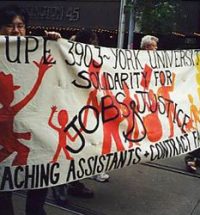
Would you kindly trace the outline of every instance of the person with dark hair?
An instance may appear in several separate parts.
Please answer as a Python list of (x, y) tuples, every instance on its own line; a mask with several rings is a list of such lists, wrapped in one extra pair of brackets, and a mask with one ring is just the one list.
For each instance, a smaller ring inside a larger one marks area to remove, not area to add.
[[(19, 7), (15, 5), (10, 5), (0, 9), (0, 35), (20, 36), (24, 36), (27, 34), (26, 29), (27, 26), (29, 21), (29, 16), (27, 12)], [(52, 31), (48, 32), (49, 31), (44, 31), (45, 35), (50, 39), (56, 40), (60, 38), (62, 38), (61, 37), (60, 33)]]
[(87, 44), (97, 45), (99, 44), (98, 37), (96, 33), (89, 29), (86, 29), (79, 31), (75, 36), (74, 40), (78, 42), (84, 43)]
[[(11, 6), (7, 6), (0, 9), (0, 35), (17, 36), (26, 36), (26, 27), (28, 23), (29, 19), (28, 14), (23, 10), (17, 6), (13, 5)], [(26, 207), (25, 211), (26, 211), (25, 215), (44, 215), (46, 214), (43, 207), (45, 202), (46, 197), (48, 192), (48, 188), (44, 188), (42, 189), (28, 190), (27, 192)], [(12, 202), (12, 191), (1, 191), (0, 194), (0, 214), (3, 215), (14, 215), (14, 210)], [(50, 39), (56, 39), (61, 38), (61, 35), (57, 32), (49, 32), (45, 31), (46, 36)]]

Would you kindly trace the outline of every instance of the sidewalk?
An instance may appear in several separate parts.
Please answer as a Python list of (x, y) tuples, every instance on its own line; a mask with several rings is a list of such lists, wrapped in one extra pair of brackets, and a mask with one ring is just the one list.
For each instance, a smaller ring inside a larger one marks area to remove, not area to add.
[[(93, 215), (172, 215), (200, 215), (200, 174), (191, 174), (185, 171), (184, 160), (183, 161), (184, 156), (164, 160), (150, 164), (133, 165), (133, 166), (110, 172), (110, 181), (107, 183), (100, 183), (90, 179), (85, 179), (83, 180), (86, 186), (94, 190), (95, 194), (94, 198), (90, 199), (77, 198), (69, 196), (69, 202), (66, 206), (66, 208), (56, 207), (54, 205), (54, 200), (51, 194), (51, 188), (49, 191), (46, 207), (47, 215), (72, 215), (76, 214)], [(17, 199), (16, 206), (17, 211), (16, 215), (22, 215), (22, 198), (16, 193), (15, 198)]]

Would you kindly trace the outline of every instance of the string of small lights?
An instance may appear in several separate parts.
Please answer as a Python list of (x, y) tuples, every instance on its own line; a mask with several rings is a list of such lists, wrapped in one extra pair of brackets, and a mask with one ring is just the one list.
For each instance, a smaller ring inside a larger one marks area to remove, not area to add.
[[(177, 32), (171, 32), (171, 34), (163, 35), (155, 35), (160, 38), (160, 42), (159, 44), (161, 48), (166, 49), (176, 49), (177, 47), (178, 46), (184, 48), (186, 43), (190, 46), (191, 46), (191, 42), (193, 41), (193, 48), (198, 48), (200, 44), (200, 33), (196, 32), (195, 32), (188, 34)], [(28, 30), (30, 35), (44, 35), (44, 30), (51, 31), (56, 31), (61, 33), (62, 37), (68, 39), (73, 35), (82, 30), (86, 29), (88, 28), (78, 27), (65, 27), (45, 26), (35, 25), (31, 25), (27, 27), (27, 31)], [(98, 29), (91, 29), (97, 34), (101, 45), (109, 47), (115, 47), (117, 46), (117, 42), (118, 30), (111, 30), (100, 28), (96, 28)], [(139, 49), (139, 46), (141, 38), (144, 34), (143, 33), (135, 32), (134, 35), (134, 47), (132, 48)], [(126, 43), (128, 33), (126, 30), (125, 35), (125, 43)], [(168, 41), (167, 43), (165, 42)]]
[[(62, 31), (70, 31), (75, 32), (85, 29), (81, 27), (61, 27), (49, 26), (51, 27), (47, 26), (40, 26), (36, 25), (38, 26), (28, 26), (27, 29), (32, 30), (45, 30)], [(97, 29), (93, 29), (94, 32), (99, 33), (105, 33), (114, 34), (118, 34), (118, 30), (117, 29), (115, 30), (111, 30), (99, 28)], [(173, 35), (184, 37), (188, 35), (178, 32), (172, 32)], [(195, 33), (191, 33), (196, 36), (200, 36), (200, 33), (196, 32), (193, 32)], [(127, 31), (126, 33), (128, 33)]]
[[(28, 26), (27, 29), (30, 30), (47, 30), (62, 31), (79, 31), (84, 29), (85, 28), (77, 27), (59, 27), (51, 26), (53, 27), (43, 26)], [(118, 30), (112, 30), (97, 28), (99, 29), (93, 29), (94, 32), (100, 33), (104, 33), (117, 34), (118, 32)]]

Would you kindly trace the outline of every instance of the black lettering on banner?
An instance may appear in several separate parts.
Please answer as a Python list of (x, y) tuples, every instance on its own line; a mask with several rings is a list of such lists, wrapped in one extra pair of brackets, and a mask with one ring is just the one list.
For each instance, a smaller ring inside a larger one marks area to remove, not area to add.
[(126, 104), (123, 102), (119, 101), (119, 98), (117, 98), (121, 95), (122, 95), (124, 100), (125, 98), (126, 97), (124, 93), (120, 92), (118, 92), (115, 97), (116, 97), (116, 101), (122, 106), (124, 110), (122, 114), (123, 117), (128, 117), (131, 113), (130, 109), (127, 104)]
[(112, 49), (111, 47), (111, 52), (112, 52), (115, 58), (115, 65), (112, 67), (115, 69), (117, 69), (118, 58), (117, 51), (119, 49)]
[[(183, 134), (183, 135), (175, 137), (173, 140), (172, 138), (150, 145), (150, 160), (153, 161), (155, 160), (167, 158), (180, 155), (188, 152), (191, 151), (191, 147), (189, 139), (188, 134)], [(194, 138), (194, 143), (195, 141), (195, 136)], [(193, 134), (194, 136), (194, 133)]]
[(109, 167), (113, 153), (108, 153), (110, 154), (106, 154), (107, 162), (105, 170), (106, 172), (109, 168)]
[(132, 160), (134, 156), (135, 150), (138, 148), (134, 149), (129, 149), (128, 153), (129, 151), (129, 158), (127, 163), (127, 167), (128, 166), (132, 164)]
[(50, 182), (53, 184), (57, 184), (58, 180), (59, 182), (60, 174), (57, 172), (56, 174), (55, 169), (59, 168), (59, 164), (57, 163), (53, 163), (50, 170), (50, 175), (49, 179), (50, 177)]
[(186, 114), (184, 114), (183, 120), (182, 124), (181, 129), (184, 133), (186, 132), (186, 128), (188, 124), (189, 123), (191, 118), (189, 118), (191, 117)]
[(95, 156), (94, 162), (93, 165), (93, 170), (92, 174), (94, 175), (96, 172), (97, 163), (98, 159), (98, 156)]
[[(76, 61), (76, 64), (79, 66), (83, 65), (82, 64), (82, 60), (84, 56), (84, 54), (83, 45), (80, 43), (76, 43), (75, 46)], [(90, 58), (89, 63), (91, 60), (91, 55)], [(85, 62), (85, 59), (84, 60)]]
[(85, 175), (88, 176), (92, 175), (93, 169), (93, 165), (92, 167), (91, 163), (94, 163), (95, 158), (94, 157), (90, 157), (88, 160), (88, 167), (85, 171)]
[(124, 152), (120, 152), (118, 160), (118, 163), (115, 165), (115, 169), (122, 168), (124, 167), (127, 159), (127, 153), (129, 152), (125, 151)]
[(72, 81), (72, 84), (77, 87), (79, 88), (83, 88), (87, 89), (91, 88), (91, 82), (89, 78), (89, 77), (84, 76), (87, 74), (88, 76), (88, 72), (86, 71), (82, 71), (80, 72), (79, 72), (77, 76), (83, 80), (84, 80), (84, 85), (83, 85), (79, 82), (78, 82), (75, 80)]
[(127, 61), (127, 65), (128, 69), (135, 69), (134, 63), (133, 60), (132, 50), (128, 49), (123, 51), (125, 51), (125, 53)]
[[(153, 69), (157, 68), (157, 64), (156, 64), (155, 52), (152, 53), (153, 52), (147, 51), (149, 57), (150, 66)], [(154, 55), (152, 56), (151, 53)], [(154, 65), (153, 65), (154, 62)], [(154, 58), (153, 58), (154, 57)], [(153, 59), (152, 58), (153, 58)]]
[[(39, 172), (38, 176), (40, 177), (34, 179), (36, 184), (39, 184), (39, 187), (49, 186), (51, 182), (51, 184), (56, 184), (59, 180), (60, 175), (58, 171), (56, 174), (55, 170), (58, 169), (59, 169), (59, 163), (52, 163), (54, 164), (49, 163), (47, 164), (37, 165), (33, 165), (33, 169), (36, 171), (40, 171)], [(26, 174), (25, 177), (25, 184), (27, 184), (26, 189), (28, 186), (28, 182), (27, 178), (28, 178)], [(27, 168), (26, 172), (29, 172), (28, 168), (30, 167), (28, 166), (25, 167)], [(33, 177), (35, 176), (34, 172), (32, 173)], [(39, 166), (39, 168), (35, 168), (38, 166)]]
[[(131, 129), (125, 133), (123, 130), (123, 135), (125, 139), (125, 141), (127, 140), (131, 142), (139, 142), (143, 140), (146, 136), (146, 129), (140, 116), (137, 112), (136, 110), (136, 106), (135, 101), (131, 101), (130, 106), (130, 107), (132, 111), (132, 119), (133, 123), (131, 124), (133, 124)], [(136, 120), (138, 124), (138, 121), (142, 126), (143, 131), (142, 134), (144, 135), (139, 138), (135, 139), (131, 139), (129, 138), (130, 134), (132, 134), (134, 130), (136, 123), (135, 124)]]
[[(36, 168), (35, 179), (36, 177), (35, 186), (35, 187), (39, 187), (40, 185), (40, 183), (38, 179), (40, 176), (40, 166), (38, 165), (33, 166)], [(32, 186), (33, 187), (34, 187), (33, 183)]]
[(100, 79), (98, 74), (95, 72), (90, 72), (90, 78), (92, 81), (91, 82), (93, 86), (95, 89), (99, 89), (100, 84), (100, 80), (98, 79)]
[(7, 182), (9, 187), (12, 191), (14, 188), (12, 177), (12, 174), (10, 169), (11, 168), (6, 166), (4, 170), (4, 171), (1, 184), (0, 190), (4, 190), (4, 188), (6, 184)]
[(139, 105), (133, 104), (132, 103), (132, 108), (135, 108), (135, 112), (142, 113), (140, 114), (145, 113), (147, 106), (146, 108), (146, 103), (145, 103), (148, 92), (142, 91), (136, 91), (135, 97), (137, 101), (137, 104)]
[[(120, 79), (121, 77), (120, 81), (122, 84), (122, 86), (125, 85), (127, 80), (128, 80), (129, 76), (127, 73), (121, 73)], [(128, 86), (127, 85), (127, 87), (128, 87)], [(123, 90), (123, 87), (122, 88)]]
[(133, 160), (132, 159), (132, 164), (138, 164), (141, 160), (141, 156), (140, 155), (141, 151), (142, 151), (140, 147), (136, 147), (135, 150), (135, 156)]
[(101, 173), (103, 171), (104, 167), (104, 163), (106, 159), (107, 158), (103, 155), (99, 156), (99, 164), (96, 168), (97, 173)]
[(88, 67), (89, 67), (91, 63), (93, 58), (93, 54), (90, 46), (86, 44), (87, 45), (83, 45), (82, 43), (77, 42), (76, 44), (75, 42), (75, 54), (76, 58), (75, 56), (76, 65), (80, 66), (84, 63), (85, 66)]
[(166, 65), (166, 64), (164, 52), (160, 51), (162, 52), (154, 52), (154, 53), (156, 56), (158, 64), (158, 68), (162, 68), (161, 67), (163, 68), (164, 67), (165, 69)]
[[(172, 79), (172, 73), (168, 70), (162, 70), (164, 71), (160, 70), (162, 71), (154, 71), (153, 75), (154, 73), (155, 85), (156, 86), (167, 86), (172, 85), (173, 80)], [(163, 79), (160, 78), (162, 75)]]
[(135, 147), (137, 148), (126, 150), (128, 151), (120, 152), (120, 157), (121, 155), (121, 154), (127, 152), (126, 161), (120, 158), (119, 163), (117, 167), (118, 168), (122, 168), (126, 165), (127, 166), (135, 164), (137, 164), (141, 161), (141, 157), (140, 155), (141, 151), (142, 151), (140, 147)]
[(113, 169), (116, 169), (117, 164), (118, 160), (118, 153), (116, 152), (114, 152), (112, 158), (109, 169), (108, 168), (109, 171)]
[(174, 56), (175, 63), (175, 67), (180, 67), (181, 65), (180, 64), (179, 55), (180, 51), (178, 50), (174, 50), (174, 54), (175, 58)]
[(166, 111), (165, 101), (163, 97), (162, 96), (158, 96), (159, 106), (158, 104), (159, 112), (159, 113), (164, 114)]
[[(6, 40), (6, 54), (5, 52), (6, 58), (7, 60), (12, 63), (21, 63), (20, 58), (20, 46), (21, 40), (20, 42), (20, 37), (17, 37), (17, 40), (15, 44), (16, 44), (16, 55), (15, 59), (11, 59), (10, 54), (10, 44), (9, 40), (10, 38), (9, 36), (5, 36)], [(12, 51), (12, 55), (14, 51), (14, 50), (13, 48)]]
[[(101, 52), (101, 47), (99, 46), (94, 46), (94, 48), (98, 50), (98, 60), (97, 58), (98, 63), (95, 61), (93, 61), (93, 66), (96, 68), (100, 68), (103, 64), (103, 58)], [(105, 57), (107, 57), (106, 55)]]
[(99, 155), (89, 157), (88, 159), (84, 158), (80, 158), (76, 166), (74, 160), (70, 161), (70, 166), (67, 173), (66, 182), (67, 182), (83, 178), (86, 176), (90, 176), (98, 174), (102, 172), (108, 171), (110, 170), (117, 169), (134, 164), (139, 163), (141, 159), (140, 155), (141, 151), (140, 147), (136, 147), (136, 148), (125, 151), (110, 153), (105, 155), (97, 156)]
[[(33, 52), (37, 51), (37, 50), (39, 47), (39, 39), (33, 36), (27, 36), (24, 38), (23, 38), (25, 41), (25, 46), (23, 51), (21, 48), (21, 43), (22, 37), (16, 37), (16, 47), (11, 49), (13, 50), (11, 52), (10, 47), (10, 38), (9, 36), (5, 36), (6, 40), (6, 44), (5, 55), (7, 60), (12, 63), (20, 63), (25, 62), (23, 63), (29, 64), (30, 62), (29, 58)], [(55, 64), (56, 62), (57, 61), (49, 62), (47, 60), (47, 53), (48, 55), (51, 53), (51, 49), (47, 50), (47, 39), (44, 39), (43, 55), (44, 63), (45, 64)], [(22, 59), (23, 53), (25, 59)], [(12, 46), (13, 48), (13, 44), (12, 42)], [(12, 59), (11, 57), (12, 55)]]
[(180, 136), (180, 140), (181, 142), (180, 147), (182, 147), (182, 153), (184, 153), (188, 151), (192, 151), (191, 150), (190, 144), (187, 132), (186, 134), (185, 134), (182, 136)]
[[(57, 182), (59, 178), (58, 176), (60, 175), (58, 173), (54, 175), (51, 176), (52, 173), (53, 175), (54, 167), (58, 168), (59, 166), (59, 164), (58, 163), (50, 164), (49, 163), (46, 165), (41, 165), (40, 168), (40, 178), (39, 182), (41, 187), (47, 186), (51, 183), (49, 182), (53, 182), (55, 185), (55, 182)], [(55, 178), (56, 180), (55, 181), (51, 181), (53, 176), (57, 176)], [(34, 174), (33, 175), (34, 177)]]
[[(66, 145), (66, 149), (73, 153), (78, 153), (84, 148), (85, 144), (85, 139), (81, 132), (81, 130), (82, 130), (86, 133), (90, 134), (95, 132), (98, 129), (99, 125), (99, 114), (98, 110), (95, 107), (88, 105), (82, 108), (79, 113), (78, 116), (76, 114), (73, 118), (68, 124), (65, 128), (64, 131), (65, 132), (70, 131), (68, 130), (72, 129), (75, 131), (75, 135), (77, 135), (81, 141), (79, 148), (75, 149), (68, 145)], [(88, 129), (84, 123), (86, 115), (88, 115), (89, 110), (93, 111), (95, 116), (96, 122), (96, 124), (94, 124), (94, 127), (89, 129), (89, 127)], [(75, 123), (77, 122), (77, 120), (79, 124), (81, 128), (81, 129), (78, 129)]]
[(181, 66), (186, 65), (188, 66), (188, 64), (185, 60), (186, 52), (184, 50), (180, 50), (180, 58)]
[(89, 67), (91, 63), (93, 58), (93, 54), (90, 46), (89, 45), (85, 45), (85, 49), (84, 60), (84, 65), (87, 67)]
[(55, 171), (60, 168), (59, 167), (59, 163), (55, 163), (51, 164), (50, 163), (46, 164), (34, 165), (20, 166), (16, 166), (13, 170), (9, 167), (5, 167), (4, 170), (2, 179), (0, 187), (0, 190), (4, 190), (7, 186), (10, 190), (17, 189), (15, 188), (20, 189), (35, 188), (48, 186), (51, 184), (56, 184), (59, 180), (60, 175), (59, 171)]
[(72, 56), (70, 61), (66, 59), (65, 60), (66, 64), (70, 65), (71, 66), (75, 65), (76, 62), (74, 54), (72, 50), (74, 46), (75, 43), (71, 41), (68, 41), (68, 43), (72, 45), (71, 46), (69, 49), (67, 56), (71, 55)]
[(71, 160), (70, 163), (67, 174), (66, 181), (67, 182), (68, 182), (72, 174), (72, 180), (76, 180), (76, 174), (75, 165), (75, 161), (73, 160)]
[[(115, 119), (119, 116), (119, 111), (118, 109), (114, 104), (112, 97), (108, 95), (107, 95), (101, 98), (102, 119), (103, 123), (105, 123), (109, 121), (111, 121)], [(105, 114), (108, 112), (109, 112), (109, 114)], [(108, 116), (107, 118), (105, 117)], [(111, 114), (112, 112), (112, 116)]]
[(48, 51), (47, 48), (47, 43), (48, 39), (46, 38), (44, 38), (44, 42), (43, 53), (44, 64), (56, 64), (56, 61), (49, 62), (48, 63), (47, 58), (50, 54), (51, 52), (50, 48)]
[(78, 179), (82, 178), (83, 176), (84, 178), (84, 166), (86, 162), (87, 161), (83, 158), (82, 157), (79, 161), (79, 169), (81, 170), (77, 170), (76, 174)]
[[(169, 138), (170, 145), (171, 145), (173, 149), (173, 153), (172, 156), (179, 155), (179, 148), (180, 147), (176, 146), (176, 144), (175, 140), (171, 138), (170, 140)], [(177, 143), (179, 139), (176, 139)]]
[(125, 69), (133, 69), (133, 70), (141, 68), (142, 70), (143, 68), (143, 67), (139, 59), (139, 56), (140, 50), (129, 50), (115, 49), (111, 49), (111, 51), (113, 54), (115, 58), (115, 63), (113, 67), (115, 69), (119, 68), (118, 67), (124, 70)]
[[(32, 52), (36, 51), (38, 47), (38, 45), (39, 43), (37, 38), (31, 36), (27, 36), (26, 38), (25, 51), (25, 63), (29, 63), (29, 54)], [(35, 47), (31, 49), (30, 49), (29, 45), (34, 43), (32, 42), (31, 41), (31, 40), (35, 42)]]
[(194, 131), (192, 132), (194, 140), (195, 148), (199, 148), (200, 146), (200, 135), (198, 131)]
[(79, 129), (76, 127), (75, 122), (76, 122), (78, 117), (77, 118), (77, 114), (71, 121), (72, 122), (68, 123), (69, 124), (65, 127), (64, 132), (66, 132), (70, 129), (73, 129), (79, 137), (81, 140), (81, 144), (79, 148), (77, 149), (73, 149), (71, 146), (67, 145), (66, 144), (66, 149), (73, 153), (77, 153), (81, 151), (85, 145), (85, 140)]
[[(116, 154), (114, 153), (110, 153), (105, 155), (107, 159), (107, 163), (106, 166), (105, 171), (107, 171), (111, 170), (110, 165), (112, 165), (113, 161), (113, 156)], [(117, 153), (117, 152), (116, 151), (116, 153)]]
[(135, 63), (135, 68), (137, 69), (141, 68), (139, 69), (144, 69), (144, 68), (141, 63), (139, 59), (139, 56), (140, 50), (133, 50), (134, 57)]
[[(172, 51), (170, 52), (165, 50), (162, 52), (164, 52), (166, 60), (166, 67), (172, 67), (173, 63)], [(170, 53), (170, 54), (169, 55), (169, 53)]]
[(119, 62), (120, 68), (124, 70), (124, 68), (125, 70), (127, 66), (125, 52), (124, 54), (123, 50), (119, 49)]
[(116, 89), (115, 85), (112, 75), (108, 73), (103, 73), (104, 79), (105, 80), (107, 80), (105, 84), (106, 84), (106, 88), (109, 89), (113, 90), (115, 86)]
[[(166, 107), (167, 118), (169, 118), (169, 115), (171, 114), (171, 107), (173, 107), (173, 104), (174, 102), (172, 100), (164, 98), (166, 104), (165, 105)], [(172, 105), (172, 106), (171, 106)]]
[[(86, 106), (85, 106), (80, 110), (79, 117), (79, 121), (80, 125), (84, 132), (89, 134), (93, 133), (98, 129), (99, 125), (99, 112), (95, 107), (88, 105)], [(86, 128), (82, 121), (82, 119), (85, 117), (83, 116), (82, 118), (82, 115), (86, 114), (84, 113), (89, 111), (90, 108), (94, 113), (96, 121), (96, 124), (93, 129), (90, 129)]]
[(148, 102), (149, 110), (151, 113), (156, 113), (158, 109), (158, 106), (157, 97), (153, 92), (153, 94), (151, 97), (148, 92), (147, 96), (148, 100), (147, 98)]
[[(157, 143), (153, 145), (150, 145), (150, 150), (151, 154), (150, 152), (151, 155), (150, 160), (152, 161), (157, 160), (161, 158), (161, 152), (160, 154), (161, 150), (161, 146)], [(164, 155), (165, 155), (167, 156), (169, 151), (166, 149), (166, 145), (164, 144), (163, 148), (165, 151)]]
[[(35, 171), (35, 167), (33, 164), (33, 166), (30, 170), (29, 166), (25, 166), (25, 178), (24, 183), (25, 181), (24, 186), (26, 188), (28, 188), (30, 180), (32, 182), (31, 185), (31, 187), (34, 187), (34, 179)], [(41, 178), (43, 177), (42, 175), (40, 179), (40, 177), (35, 180), (37, 181), (38, 179), (38, 183), (41, 184)], [(32, 173), (31, 171), (32, 169)]]
[(179, 116), (177, 113), (177, 108), (178, 104), (176, 103), (174, 103), (174, 110), (173, 119), (173, 123), (176, 123), (177, 120), (177, 123), (178, 127), (181, 127), (181, 124)]
[[(87, 68), (88, 67), (92, 64), (95, 68), (99, 68), (102, 66), (103, 62), (103, 58), (101, 54), (101, 47), (95, 46), (94, 45), (93, 50), (90, 45), (84, 44), (77, 42), (68, 41), (71, 45), (71, 46), (68, 51), (68, 55), (66, 56), (69, 56), (70, 60), (69, 59), (65, 59), (66, 64), (71, 65), (76, 65), (80, 66), (84, 64)], [(95, 61), (94, 57), (94, 53), (97, 49), (97, 58)]]
[[(19, 177), (18, 177), (20, 174), (21, 173), (24, 171), (22, 166), (18, 166), (15, 171), (14, 180), (15, 187), (19, 189), (23, 187), (24, 181), (25, 180), (19, 181)], [(32, 185), (33, 187), (33, 182)]]
[[(186, 140), (187, 144), (185, 142), (183, 143), (187, 145), (183, 145), (185, 146), (185, 151), (191, 151), (191, 144), (187, 133), (186, 133), (183, 135)], [(182, 140), (182, 137), (181, 138)]]

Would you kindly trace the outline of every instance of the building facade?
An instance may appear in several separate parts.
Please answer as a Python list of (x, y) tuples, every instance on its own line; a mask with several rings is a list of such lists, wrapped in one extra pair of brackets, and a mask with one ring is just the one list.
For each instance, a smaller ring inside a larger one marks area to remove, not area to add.
[[(83, 28), (90, 28), (97, 32), (103, 45), (108, 46), (117, 46), (117, 37), (119, 22), (120, 4), (120, 0), (66, 0), (64, 1), (1, 1), (0, 7), (9, 4), (17, 4), (28, 12), (30, 18), (30, 22), (28, 28), (30, 34), (40, 34), (45, 29), (60, 31), (63, 37), (68, 38)], [(172, 35), (164, 35), (166, 36), (170, 36), (174, 42), (174, 38), (178, 38), (180, 43), (190, 46), (197, 46), (200, 38), (200, 5), (198, 1), (182, 1), (183, 16), (187, 17), (186, 21), (181, 22), (181, 16), (178, 23), (176, 32), (172, 32)], [(138, 32), (134, 34), (135, 44), (135, 48), (139, 47), (138, 43), (142, 35)], [(126, 47), (128, 28), (129, 14), (126, 14), (126, 24), (125, 47)], [(163, 34), (158, 37), (164, 38)], [(169, 48), (173, 48), (172, 44)], [(175, 41), (174, 45), (178, 43)]]

